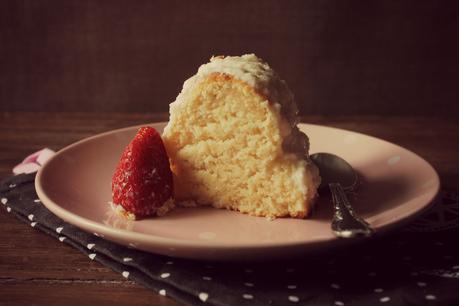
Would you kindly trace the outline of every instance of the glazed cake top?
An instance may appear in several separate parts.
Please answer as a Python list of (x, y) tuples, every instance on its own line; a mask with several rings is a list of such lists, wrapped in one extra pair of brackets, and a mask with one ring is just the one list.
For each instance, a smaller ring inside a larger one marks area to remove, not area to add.
[(268, 64), (254, 54), (247, 54), (240, 56), (217, 56), (211, 58), (209, 63), (201, 65), (196, 76), (203, 77), (213, 73), (222, 73), (231, 75), (255, 88), (257, 92), (264, 95), (270, 102), (280, 104), (282, 112), (287, 118), (291, 124), (296, 124), (298, 110), (294, 101), (292, 92), (288, 88), (286, 82), (280, 78)]
[(216, 73), (221, 73), (230, 75), (237, 79), (242, 81), (253, 87), (257, 92), (265, 97), (274, 107), (280, 109), (281, 119), (281, 128), (283, 136), (290, 138), (284, 144), (284, 149), (289, 152), (303, 157), (309, 150), (309, 143), (307, 137), (297, 129), (298, 117), (298, 109), (293, 96), (287, 85), (268, 64), (254, 54), (246, 54), (241, 56), (215, 56), (211, 58), (209, 62), (200, 66), (196, 74), (184, 82), (182, 91), (171, 105), (172, 110), (175, 104), (178, 104), (189, 99), (193, 89), (205, 78), (211, 74)]

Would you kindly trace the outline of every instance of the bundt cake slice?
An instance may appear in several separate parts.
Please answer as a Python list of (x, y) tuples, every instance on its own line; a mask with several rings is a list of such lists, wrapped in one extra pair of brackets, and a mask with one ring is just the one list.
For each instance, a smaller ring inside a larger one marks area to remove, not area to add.
[(199, 205), (210, 205), (214, 207), (235, 210), (255, 216), (264, 216), (270, 218), (291, 216), (303, 219), (310, 212), (320, 180), (317, 169), (310, 160), (308, 155), (309, 145), (307, 136), (298, 129), (297, 108), (293, 100), (293, 96), (286, 85), (266, 63), (254, 54), (231, 57), (213, 57), (210, 62), (200, 67), (197, 74), (186, 81), (175, 102), (170, 104), (170, 119), (162, 135), (171, 163), (174, 176), (176, 201), (193, 201)]

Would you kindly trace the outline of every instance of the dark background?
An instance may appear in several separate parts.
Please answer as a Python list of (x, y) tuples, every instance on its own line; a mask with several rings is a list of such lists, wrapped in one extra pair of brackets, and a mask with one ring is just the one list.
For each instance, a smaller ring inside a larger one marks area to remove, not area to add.
[(180, 90), (184, 80), (194, 74), (199, 66), (213, 55), (236, 55), (253, 52), (267, 61), (288, 83), (295, 95), (302, 114), (357, 115), (361, 114), (458, 116), (459, 26), (459, 1), (191, 1), (30, 1), (0, 1), (0, 111), (165, 112)]

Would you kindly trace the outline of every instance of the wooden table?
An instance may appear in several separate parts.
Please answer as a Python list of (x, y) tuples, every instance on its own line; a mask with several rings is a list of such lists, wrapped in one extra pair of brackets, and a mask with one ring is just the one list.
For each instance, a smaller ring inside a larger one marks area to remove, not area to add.
[[(174, 301), (156, 294), (124, 278), (72, 248), (55, 240), (17, 220), (0, 208), (0, 305), (177, 305)], [(12, 167), (28, 154), (44, 147), (57, 150), (73, 142), (93, 134), (117, 128), (149, 122), (167, 120), (167, 114), (146, 114), (32, 113), (0, 113), (0, 179), (10, 175)], [(429, 161), (438, 171), (442, 180), (442, 187), (446, 189), (459, 189), (459, 164), (458, 160), (459, 146), (459, 121), (453, 119), (418, 117), (404, 117), (356, 116), (336, 117), (311, 116), (303, 118), (303, 122), (339, 127), (373, 135), (401, 145), (417, 153)]]

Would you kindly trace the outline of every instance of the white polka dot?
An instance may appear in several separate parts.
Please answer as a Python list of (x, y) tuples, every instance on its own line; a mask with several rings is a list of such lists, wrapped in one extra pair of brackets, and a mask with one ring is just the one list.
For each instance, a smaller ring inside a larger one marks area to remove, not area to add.
[(5, 204), (9, 201), (8, 200), (7, 198), (1, 198), (0, 201), (3, 205), (7, 205)]
[(376, 273), (374, 272), (370, 272), (369, 271), (368, 276), (373, 277), (377, 276), (376, 275)]
[(452, 269), (459, 269), (459, 265), (455, 265), (457, 266), (453, 266)]
[(351, 144), (356, 143), (358, 138), (357, 137), (356, 135), (352, 134), (345, 136), (343, 140), (346, 144)]
[(212, 280), (212, 278), (208, 276), (203, 276), (202, 279), (208, 281)]
[(90, 250), (96, 245), (93, 243), (89, 243), (91, 244), (87, 244), (87, 248)]
[(375, 288), (374, 291), (376, 293), (382, 293), (384, 290), (381, 288)]
[(56, 230), (57, 233), (61, 233), (63, 229), (63, 227), (57, 227)]
[(249, 294), (244, 294), (241, 296), (245, 299), (253, 299), (253, 295)]
[(62, 242), (67, 238), (64, 236), (59, 236), (59, 238), (58, 238), (60, 242)]
[(345, 305), (344, 302), (340, 301), (336, 301), (335, 300), (334, 305), (339, 306), (344, 306)]
[(201, 301), (206, 302), (209, 296), (208, 293), (202, 292), (198, 294), (198, 296)]
[(245, 269), (244, 271), (247, 273), (253, 273), (253, 270), (251, 269)]
[(32, 221), (33, 221), (34, 215), (33, 214), (29, 214), (28, 217), (29, 220)]
[(168, 261), (164, 264), (171, 265), (175, 264), (172, 262), (174, 261)]
[(331, 286), (331, 288), (336, 289), (340, 289), (340, 285), (336, 284), (337, 283), (333, 283), (329, 286)]
[(411, 272), (410, 275), (414, 277), (420, 275), (416, 272)]
[(11, 212), (11, 208), (9, 207), (5, 208), (7, 209), (7, 212)]
[(163, 296), (166, 296), (166, 290), (165, 289), (161, 289), (160, 291), (159, 289), (159, 294)]
[(400, 161), (401, 157), (399, 156), (394, 156), (392, 157), (387, 160), (387, 164), (390, 166), (392, 166), (396, 164)]
[(31, 227), (35, 227), (37, 223), (38, 222), (31, 222)]
[(203, 240), (210, 240), (215, 239), (216, 235), (217, 237), (216, 233), (210, 232), (202, 232), (198, 234), (198, 237)]
[(295, 289), (298, 287), (295, 285), (288, 285), (287, 288), (290, 289)]
[(97, 233), (96, 232), (92, 234), (96, 235), (95, 236), (103, 238), (105, 236), (103, 234)]
[(94, 260), (94, 259), (96, 256), (96, 254), (94, 253), (92, 253), (87, 256), (92, 260)]
[(429, 294), (425, 296), (425, 299), (430, 300), (436, 300), (436, 296), (431, 294)]
[[(135, 248), (133, 249), (137, 248), (137, 245), (134, 243), (130, 242), (129, 244), (128, 242), (128, 247), (131, 248)], [(102, 237), (104, 236), (99, 236)]]
[(42, 201), (39, 199), (35, 199), (34, 202), (36, 203), (40, 203)]
[(380, 302), (385, 303), (385, 302), (389, 302), (390, 301), (390, 297), (385, 296), (385, 297), (380, 298)]
[(424, 183), (422, 186), (422, 188), (428, 188), (432, 186), (436, 180), (432, 179), (429, 180), (425, 182)]
[(417, 286), (421, 287), (425, 287), (427, 284), (424, 282), (417, 282)]
[(163, 273), (159, 276), (164, 279), (164, 278), (168, 278), (170, 275), (170, 273)]
[(253, 287), (254, 285), (254, 284), (249, 282), (245, 282), (244, 285), (248, 287)]
[(123, 262), (129, 262), (133, 260), (132, 258), (128, 257), (124, 257), (123, 260)]
[(123, 270), (122, 275), (124, 278), (128, 278), (130, 274), (130, 272), (128, 271), (124, 271)]
[(16, 187), (16, 184), (11, 184), (10, 183), (9, 188), (13, 188)]
[(299, 298), (296, 296), (290, 295), (289, 297), (288, 295), (288, 300), (291, 302), (299, 302)]

